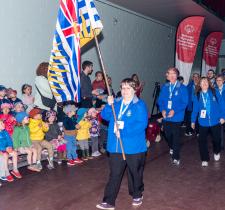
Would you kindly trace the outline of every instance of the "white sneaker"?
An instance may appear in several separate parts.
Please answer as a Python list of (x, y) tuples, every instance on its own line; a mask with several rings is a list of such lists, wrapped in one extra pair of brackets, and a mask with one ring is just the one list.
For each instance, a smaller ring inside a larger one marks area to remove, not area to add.
[(150, 141), (148, 140), (147, 139), (146, 144), (147, 148), (151, 147), (150, 146)]
[(173, 162), (173, 164), (178, 166), (180, 164), (180, 160), (178, 160), (174, 159)]
[(159, 133), (156, 137), (155, 142), (160, 142), (161, 140), (161, 135)]
[(101, 155), (101, 152), (100, 154), (97, 150), (96, 152), (92, 153), (92, 157), (97, 157)]
[(206, 161), (202, 161), (202, 167), (207, 167), (208, 166), (208, 162)]
[(170, 149), (169, 152), (170, 155), (173, 155), (173, 149)]
[(214, 159), (215, 161), (219, 161), (220, 159), (220, 153), (216, 154), (214, 154)]
[(97, 156), (101, 156), (102, 155), (99, 151), (95, 152), (97, 153)]

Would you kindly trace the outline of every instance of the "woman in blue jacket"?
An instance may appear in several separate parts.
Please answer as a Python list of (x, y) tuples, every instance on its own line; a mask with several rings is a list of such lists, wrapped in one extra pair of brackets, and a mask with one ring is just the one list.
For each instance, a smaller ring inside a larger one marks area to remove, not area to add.
[(200, 84), (197, 90), (193, 100), (192, 124), (192, 128), (195, 129), (195, 122), (198, 115), (199, 129), (199, 140), (198, 138), (200, 155), (203, 167), (208, 165), (209, 159), (209, 155), (207, 141), (207, 136), (210, 130), (211, 131), (213, 144), (214, 160), (217, 161), (220, 159), (221, 142), (220, 129), (220, 124), (224, 124), (225, 112), (225, 104), (220, 95), (213, 87), (210, 82), (205, 76), (200, 79)]
[[(129, 193), (133, 199), (132, 206), (141, 206), (143, 198), (142, 192), (144, 191), (143, 174), (145, 159), (147, 149), (146, 146), (145, 131), (148, 121), (148, 114), (145, 102), (138, 98), (135, 94), (135, 82), (130, 78), (122, 80), (121, 85), (121, 91), (122, 97), (118, 101), (114, 101), (113, 97), (108, 97), (108, 103), (101, 113), (102, 118), (109, 122), (107, 146), (107, 150), (109, 153), (109, 162), (110, 174), (108, 182), (106, 186), (102, 203), (95, 206), (100, 209), (115, 209), (115, 202), (126, 167), (128, 168), (128, 181)], [(117, 122), (119, 126), (119, 132), (116, 131), (114, 119), (111, 106), (114, 102), (115, 111), (117, 118)], [(125, 162), (123, 159), (120, 144), (117, 140), (121, 137), (126, 158)]]

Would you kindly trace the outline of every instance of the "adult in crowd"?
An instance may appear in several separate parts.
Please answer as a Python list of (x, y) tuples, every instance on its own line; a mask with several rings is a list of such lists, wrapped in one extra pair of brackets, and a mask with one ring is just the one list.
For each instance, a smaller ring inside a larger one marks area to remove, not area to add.
[(36, 92), (35, 96), (34, 105), (43, 110), (49, 110), (55, 108), (56, 102), (52, 92), (47, 78), (49, 62), (41, 62), (37, 68), (36, 73), (35, 84)]
[(93, 63), (90, 61), (84, 61), (82, 64), (82, 71), (80, 75), (81, 93), (81, 100), (80, 107), (86, 108), (90, 108), (93, 107), (92, 98), (93, 100), (93, 94), (96, 95), (98, 95), (98, 92), (95, 90), (92, 91), (92, 85), (91, 80), (89, 76), (92, 74), (93, 70)]
[[(200, 75), (197, 73), (193, 73), (192, 78), (192, 79), (187, 86), (188, 94), (188, 105), (186, 109), (185, 117), (186, 123), (186, 129), (185, 136), (192, 136), (193, 134), (193, 129), (191, 127), (191, 116), (193, 108), (193, 98), (195, 94), (195, 90), (198, 84), (200, 79)], [(198, 131), (197, 132), (198, 134)]]
[(225, 68), (224, 68), (222, 70), (221, 68), (221, 73), (223, 76), (225, 81)]
[(220, 159), (221, 144), (220, 125), (224, 123), (225, 113), (225, 105), (222, 98), (219, 94), (214, 88), (208, 78), (202, 77), (200, 80), (200, 85), (197, 90), (193, 102), (192, 123), (192, 127), (194, 130), (197, 116), (198, 116), (199, 128), (199, 139), (198, 139), (200, 155), (203, 167), (207, 166), (210, 159), (209, 156), (207, 140), (207, 136), (211, 130), (213, 144), (214, 160), (217, 161)]
[(214, 70), (213, 69), (209, 69), (207, 73), (207, 77), (211, 83), (214, 88), (216, 84), (216, 82), (215, 77), (216, 79), (216, 74)]
[(188, 95), (187, 88), (177, 80), (178, 75), (179, 73), (178, 69), (177, 69), (173, 67), (167, 70), (167, 80), (170, 81), (166, 83), (161, 89), (158, 101), (159, 108), (162, 114), (163, 118), (163, 126), (168, 144), (170, 149), (170, 153), (172, 156), (173, 162), (176, 166), (180, 164), (180, 129), (181, 123), (184, 119), (184, 115), (186, 107), (188, 103)]
[[(105, 120), (109, 121), (108, 137), (107, 142), (107, 150), (109, 153), (109, 164), (110, 172), (109, 179), (104, 192), (103, 202), (95, 206), (100, 209), (115, 209), (115, 203), (125, 169), (128, 168), (128, 183), (129, 193), (133, 199), (132, 206), (139, 206), (142, 204), (144, 187), (143, 176), (146, 152), (147, 148), (146, 149), (145, 131), (148, 121), (148, 114), (146, 105), (144, 101), (140, 99), (135, 95), (136, 87), (135, 81), (129, 78), (126, 78), (121, 83), (121, 93), (122, 97), (118, 101), (114, 101), (113, 95), (108, 97), (108, 103), (100, 114)], [(118, 121), (119, 131), (115, 128), (115, 123), (111, 106), (114, 102), (116, 116)], [(121, 137), (124, 149), (126, 160), (123, 160), (121, 147), (118, 141), (118, 137)]]
[(137, 74), (133, 74), (131, 77), (131, 79), (133, 79), (135, 81), (136, 85), (136, 96), (140, 98), (140, 96), (143, 91), (144, 85), (145, 83), (144, 82), (140, 82), (139, 78)]
[[(225, 90), (224, 79), (225, 79), (223, 74), (221, 74), (217, 76), (216, 79), (216, 88), (217, 94), (218, 94), (222, 97), (224, 104), (225, 102)], [(224, 149), (224, 125), (221, 125), (221, 149)]]

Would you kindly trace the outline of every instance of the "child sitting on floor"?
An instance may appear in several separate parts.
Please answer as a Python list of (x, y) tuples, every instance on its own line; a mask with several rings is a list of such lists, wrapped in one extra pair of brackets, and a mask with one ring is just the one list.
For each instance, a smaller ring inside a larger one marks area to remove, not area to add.
[(30, 137), (33, 145), (37, 150), (37, 164), (39, 169), (42, 170), (41, 159), (41, 153), (44, 148), (46, 148), (48, 151), (48, 160), (49, 164), (46, 166), (50, 169), (52, 169), (54, 168), (53, 159), (53, 148), (51, 144), (47, 141), (44, 139), (45, 135), (49, 128), (48, 124), (43, 122), (42, 119), (41, 110), (37, 108), (33, 108), (30, 112), (29, 114), (30, 118), (29, 126), (30, 130)]
[(0, 154), (3, 156), (4, 160), (4, 171), (2, 174), (4, 175), (0, 178), (9, 182), (15, 181), (14, 180), (12, 176), (11, 176), (9, 172), (8, 165), (9, 156), (12, 156), (13, 165), (13, 169), (11, 172), (11, 174), (15, 176), (17, 178), (22, 178), (22, 177), (18, 170), (17, 165), (17, 153), (14, 149), (13, 151), (13, 143), (11, 138), (8, 133), (5, 129), (5, 126), (2, 120), (0, 120)]
[(71, 104), (64, 106), (63, 112), (64, 111), (66, 115), (63, 120), (64, 131), (65, 135), (64, 138), (66, 141), (66, 146), (67, 158), (68, 160), (67, 165), (74, 166), (72, 165), (83, 163), (83, 161), (79, 159), (76, 152), (77, 148), (77, 142), (75, 137), (76, 133), (75, 129), (80, 127), (77, 124), (75, 116), (76, 107), (74, 105), (70, 105)]
[(9, 103), (5, 103), (1, 104), (2, 115), (1, 113), (0, 115), (0, 120), (2, 120), (3, 121), (5, 125), (5, 129), (8, 133), (11, 137), (12, 136), (15, 124), (16, 124), (16, 121), (14, 117), (10, 113), (10, 109), (12, 109), (12, 105)]
[(90, 137), (90, 133), (89, 130), (91, 127), (91, 123), (88, 117), (87, 113), (88, 109), (86, 108), (81, 108), (79, 109), (78, 109), (77, 113), (78, 119), (77, 117), (77, 122), (79, 126), (79, 128), (77, 132), (77, 138), (78, 144), (80, 148), (82, 153), (82, 157), (85, 161), (89, 159), (90, 159), (94, 158), (90, 156), (89, 149), (89, 145), (88, 141)]
[(28, 114), (25, 112), (20, 112), (16, 114), (16, 119), (17, 123), (14, 129), (13, 136), (12, 134), (13, 142), (13, 146), (15, 150), (22, 154), (27, 154), (28, 169), (32, 171), (40, 172), (40, 170), (37, 165), (37, 151), (32, 145), (32, 143), (30, 137), (30, 131), (28, 126), (29, 120)]
[(58, 154), (58, 164), (61, 164), (63, 159), (65, 158), (66, 152), (66, 146), (64, 138), (59, 126), (57, 122), (56, 121), (56, 112), (51, 110), (49, 111), (47, 111), (46, 115), (45, 120), (49, 125), (49, 129), (46, 133), (45, 135), (45, 139), (51, 143), (53, 147), (53, 150), (57, 150)]

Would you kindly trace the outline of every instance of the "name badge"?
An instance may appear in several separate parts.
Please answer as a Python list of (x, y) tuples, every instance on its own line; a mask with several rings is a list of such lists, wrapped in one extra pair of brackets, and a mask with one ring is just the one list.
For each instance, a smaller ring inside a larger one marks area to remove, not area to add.
[[(124, 129), (124, 121), (117, 121), (118, 127), (120, 130)], [(116, 131), (116, 124), (114, 124), (114, 134)]]
[(168, 101), (168, 109), (172, 109), (172, 101), (170, 101), (172, 100)]
[(201, 110), (200, 117), (201, 118), (206, 118), (206, 110)]

